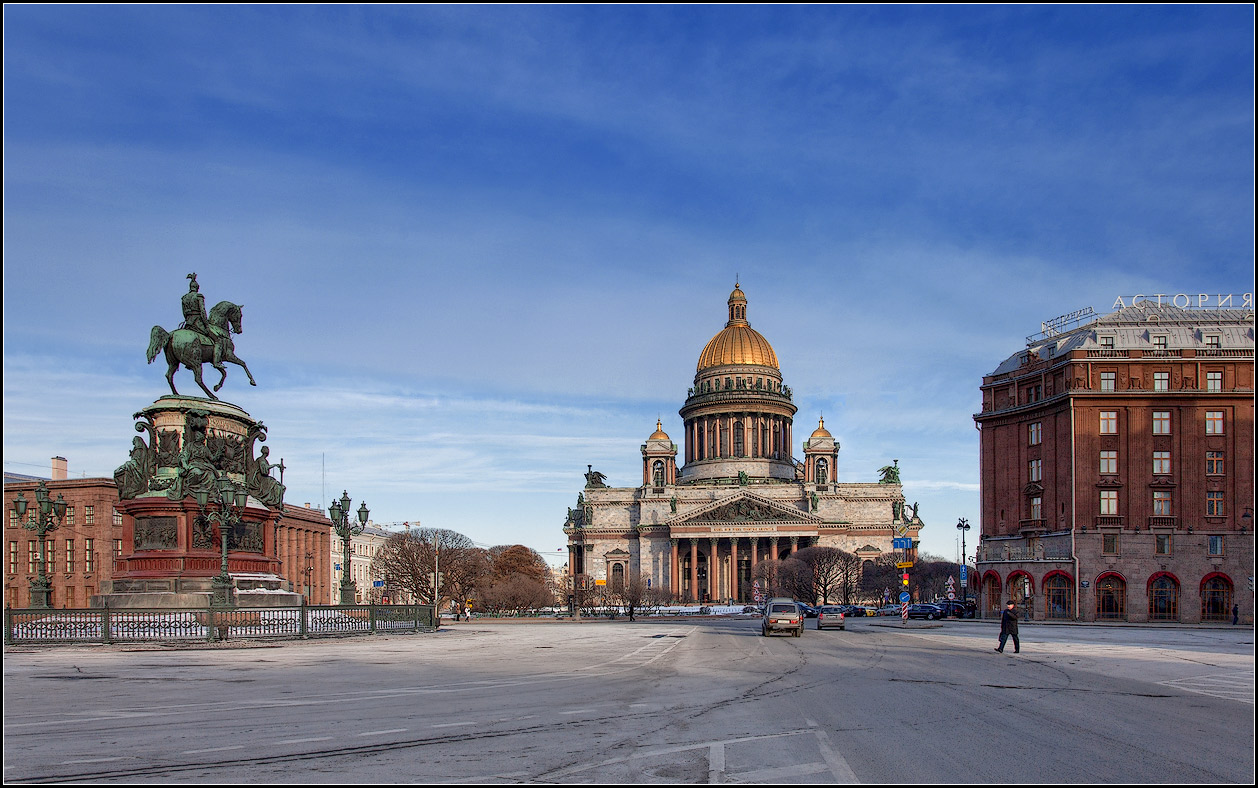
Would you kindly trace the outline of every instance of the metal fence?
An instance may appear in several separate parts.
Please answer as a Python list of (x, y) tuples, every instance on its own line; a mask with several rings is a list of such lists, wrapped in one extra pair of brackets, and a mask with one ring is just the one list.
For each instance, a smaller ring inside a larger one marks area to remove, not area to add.
[(437, 619), (432, 605), (374, 605), (302, 606), (288, 608), (125, 609), (4, 609), (4, 644), (25, 644), (203, 641), (211, 642), (239, 638), (305, 638), (393, 632), (418, 632), (435, 630)]

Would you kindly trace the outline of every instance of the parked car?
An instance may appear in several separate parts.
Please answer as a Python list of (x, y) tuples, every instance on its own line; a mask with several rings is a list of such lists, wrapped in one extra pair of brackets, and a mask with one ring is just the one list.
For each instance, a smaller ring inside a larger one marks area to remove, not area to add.
[(804, 625), (804, 616), (794, 600), (790, 598), (779, 597), (772, 598), (766, 606), (762, 621), (762, 635), (768, 637), (772, 632), (787, 631), (796, 637), (802, 636)]
[(818, 609), (806, 603), (800, 602), (796, 602), (805, 617), (810, 618), (816, 618), (818, 615)]
[(866, 617), (874, 615), (874, 613), (870, 608), (859, 605), (852, 605), (850, 608), (850, 615), (858, 617)]
[(880, 616), (898, 616), (902, 615), (901, 604), (888, 604), (883, 606), (876, 611), (876, 614)]
[(936, 620), (944, 617), (944, 611), (938, 606), (931, 604), (915, 604), (909, 606), (908, 613), (908, 619), (917, 619)]
[(968, 603), (964, 603), (959, 600), (942, 600), (932, 603), (941, 608), (947, 616), (959, 618), (975, 618), (976, 606), (973, 602)]
[(818, 609), (817, 622), (816, 629), (821, 630), (827, 628), (837, 628), (841, 630), (845, 630), (846, 616), (843, 607), (832, 605), (824, 605)]

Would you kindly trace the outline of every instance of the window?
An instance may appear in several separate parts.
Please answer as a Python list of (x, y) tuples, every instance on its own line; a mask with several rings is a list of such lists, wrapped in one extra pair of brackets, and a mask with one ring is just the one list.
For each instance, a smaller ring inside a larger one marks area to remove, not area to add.
[(1029, 460), (1028, 477), (1030, 482), (1037, 482), (1041, 481), (1042, 460), (1039, 459)]
[(55, 541), (47, 540), (45, 543), (47, 553), (45, 557), (45, 570), (49, 575), (55, 571)]
[(1153, 411), (1153, 435), (1167, 435), (1171, 434), (1171, 415), (1169, 411)]
[(1114, 349), (1114, 337), (1110, 336), (1103, 336), (1099, 338), (1100, 347), (1104, 349)]
[(1225, 474), (1224, 452), (1220, 451), (1206, 451), (1206, 474)]
[(33, 574), (36, 572), (36, 564), (38, 560), (39, 553), (38, 548), (38, 543), (33, 540), (28, 540), (28, 573)]
[(1178, 584), (1170, 577), (1164, 575), (1154, 580), (1149, 591), (1149, 620), (1173, 621), (1178, 620)]
[(1172, 543), (1170, 534), (1155, 534), (1155, 554), (1166, 556), (1171, 554)]
[(1111, 555), (1115, 555), (1119, 554), (1119, 533), (1104, 533), (1102, 539), (1102, 550), (1103, 554)]
[(75, 506), (68, 506), (66, 510), (65, 524), (72, 526), (75, 524)]
[(1207, 491), (1206, 496), (1206, 512), (1207, 516), (1225, 516), (1226, 512), (1225, 508), (1224, 493), (1221, 491)]
[(1224, 555), (1224, 548), (1225, 544), (1223, 535), (1212, 535), (1208, 537), (1208, 554), (1212, 556), (1219, 556)]
[(1116, 372), (1100, 372), (1100, 390), (1103, 392), (1114, 392), (1116, 389)]
[(1173, 514), (1172, 507), (1172, 497), (1170, 491), (1161, 490), (1153, 491), (1153, 514), (1156, 516), (1170, 516)]
[(1216, 349), (1221, 348), (1221, 335), (1209, 335), (1205, 337), (1205, 344), (1207, 348), (1212, 348)]
[(1154, 348), (1160, 350), (1166, 350), (1168, 346), (1168, 340), (1166, 336), (1154, 336), (1152, 340)]
[(1223, 411), (1208, 411), (1206, 414), (1205, 426), (1207, 435), (1220, 435), (1224, 434)]
[(1100, 411), (1100, 434), (1117, 434), (1117, 411)]
[(84, 508), (84, 525), (90, 525), (94, 524), (94, 506), (90, 505), (86, 505)]
[[(114, 558), (121, 558), (123, 554), (122, 549), (122, 540), (120, 539), (113, 540), (114, 546)], [(231, 541), (229, 538), (229, 545)]]
[(93, 571), (94, 567), (94, 557), (93, 546), (94, 540), (90, 538), (84, 539), (84, 571), (89, 573)]
[(1029, 445), (1039, 445), (1042, 440), (1042, 430), (1041, 423), (1038, 422), (1028, 425), (1028, 433)]
[(1113, 576), (1106, 576), (1096, 583), (1096, 618), (1101, 620), (1112, 619), (1122, 619), (1126, 617), (1125, 608), (1126, 587), (1123, 579)]
[(1222, 392), (1222, 379), (1223, 373), (1220, 371), (1206, 372), (1206, 380), (1207, 384), (1206, 388), (1208, 392)]
[(1154, 372), (1154, 391), (1165, 392), (1170, 390), (1170, 372)]
[(18, 570), (18, 558), (19, 550), (17, 541), (9, 541), (9, 574), (16, 574)]
[(122, 526), (122, 516), (120, 512), (115, 508), (114, 508), (112, 512), (112, 524), (115, 526)]
[(1171, 453), (1168, 451), (1155, 451), (1153, 454), (1153, 474), (1158, 475), (1169, 475), (1171, 472)]
[(1114, 516), (1118, 515), (1118, 492), (1115, 490), (1102, 490), (1100, 493), (1100, 507), (1099, 514), (1105, 516)]
[(66, 572), (74, 572), (74, 567), (75, 552), (74, 549), (75, 545), (73, 539), (68, 539), (65, 541), (66, 563)]
[(1099, 472), (1103, 475), (1110, 475), (1117, 474), (1117, 450), (1104, 450), (1100, 452), (1100, 467)]
[(1037, 496), (1030, 499), (1030, 519), (1037, 520), (1042, 518), (1042, 498)]

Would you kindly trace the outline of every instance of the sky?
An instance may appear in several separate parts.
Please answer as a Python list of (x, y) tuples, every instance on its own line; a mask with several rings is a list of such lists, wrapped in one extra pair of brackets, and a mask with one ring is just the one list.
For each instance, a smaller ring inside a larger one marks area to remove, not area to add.
[[(134, 413), (167, 392), (162, 367), (143, 360), (152, 325), (175, 328), (192, 271), (209, 306), (223, 299), (244, 304), (243, 333), (234, 342), (259, 384), (231, 365), (221, 396), (267, 424), (272, 461), (284, 458), (288, 504), (324, 506), (344, 490), (378, 522), (456, 529), (483, 546), (523, 542), (557, 564), (566, 558), (563, 522), (591, 464), (615, 487), (641, 484), (641, 447), (657, 423), (682, 446), (681, 408), (703, 346), (723, 327), (734, 282), (747, 293), (749, 323), (772, 343), (797, 406), (794, 435), (801, 443), (821, 419), (840, 442), (838, 481), (876, 482), (878, 468), (898, 459), (907, 501), (920, 503), (922, 550), (955, 559), (959, 518), (978, 528), (978, 412), (981, 381), (1047, 320), (1087, 306), (1102, 314), (1133, 293), (1252, 293), (1254, 266), (1254, 12), (1251, 6), (4, 6), (3, 469), (46, 477), (51, 456), (65, 456), (72, 476), (108, 476), (128, 457)], [(197, 393), (190, 372), (175, 375), (181, 394)]]

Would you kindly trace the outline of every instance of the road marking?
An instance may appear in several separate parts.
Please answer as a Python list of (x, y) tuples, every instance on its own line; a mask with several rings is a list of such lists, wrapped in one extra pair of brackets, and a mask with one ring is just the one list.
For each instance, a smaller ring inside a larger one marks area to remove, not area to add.
[(432, 728), (442, 728), (477, 725), (476, 721), (466, 721), (464, 722), (459, 722), (431, 725)]
[(710, 741), (693, 744), (673, 746), (641, 751), (629, 755), (592, 763), (588, 763), (565, 768), (545, 775), (548, 780), (558, 780), (569, 775), (643, 758), (656, 758), (666, 755), (708, 748), (710, 754), (714, 745), (726, 746), (809, 733), (809, 730), (803, 729), (779, 733), (742, 737), (714, 742)]
[(131, 758), (133, 756), (119, 756), (115, 757), (105, 757), (90, 759), (79, 759), (66, 761), (62, 762), (63, 765), (74, 764), (102, 763), (123, 760)]
[(244, 745), (235, 745), (231, 746), (226, 746), (211, 748), (197, 749), (184, 751), (180, 754), (201, 754), (205, 753), (227, 751), (231, 750), (244, 749)]
[(827, 733), (822, 728), (816, 728), (814, 731), (818, 741), (818, 745), (824, 759), (829, 766), (832, 774), (840, 783), (858, 783), (859, 781), (844, 758), (832, 747)]
[(408, 728), (399, 728), (397, 729), (393, 729), (373, 731), (364, 732), (356, 734), (359, 737), (383, 735), (407, 732)]
[(586, 708), (584, 709), (570, 710), (558, 712), (559, 714), (564, 715), (573, 715), (577, 714), (590, 713), (595, 711), (595, 709)]
[(821, 762), (770, 768), (748, 772), (741, 772), (734, 775), (737, 782), (746, 784), (755, 783), (781, 783), (781, 777), (804, 776), (830, 771), (831, 767), (827, 763)]
[(709, 750), (709, 778), (708, 782), (713, 784), (723, 782), (726, 762), (725, 755), (724, 744), (719, 741), (710, 745)]
[(274, 742), (278, 745), (295, 744), (315, 742), (332, 740), (333, 736), (323, 736), (321, 737), (313, 737), (285, 740)]
[(1255, 675), (1253, 670), (1214, 674), (1164, 681), (1158, 684), (1199, 694), (1251, 704), (1255, 704)]

